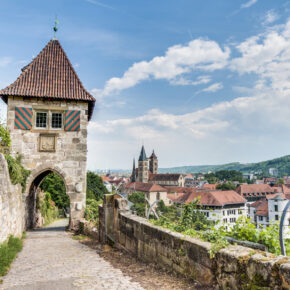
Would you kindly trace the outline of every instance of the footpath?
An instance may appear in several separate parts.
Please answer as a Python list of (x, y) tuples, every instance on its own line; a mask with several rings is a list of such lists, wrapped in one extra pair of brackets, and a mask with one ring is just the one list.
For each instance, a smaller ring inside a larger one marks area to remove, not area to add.
[(65, 232), (65, 228), (67, 224), (67, 220), (58, 220), (47, 227), (37, 230), (28, 232), (25, 240), (23, 249), (13, 263), (9, 272), (3, 279), (0, 289), (27, 290), (48, 290), (95, 289), (144, 289), (139, 283), (131, 281), (132, 278), (123, 274), (121, 270), (113, 266), (99, 255), (91, 248), (77, 241), (72, 239), (70, 233)]

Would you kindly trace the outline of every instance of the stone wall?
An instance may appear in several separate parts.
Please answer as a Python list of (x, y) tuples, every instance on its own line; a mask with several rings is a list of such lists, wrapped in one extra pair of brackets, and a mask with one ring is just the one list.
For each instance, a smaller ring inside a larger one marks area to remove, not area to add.
[(24, 229), (24, 213), (22, 201), (22, 189), (20, 185), (11, 185), (7, 164), (4, 156), (0, 152), (0, 243), (4, 242), (10, 235), (21, 237), (22, 233)]
[(99, 238), (101, 242), (108, 242), (112, 243), (117, 247), (122, 248), (137, 256), (141, 260), (150, 262), (154, 262), (169, 269), (198, 281), (206, 286), (215, 287), (218, 289), (290, 289), (290, 258), (281, 256), (277, 257), (271, 254), (235, 245), (231, 245), (217, 253), (215, 257), (211, 259), (209, 253), (212, 244), (200, 240), (196, 238), (189, 237), (151, 224), (145, 219), (132, 214), (129, 212), (126, 199), (117, 199), (116, 196), (107, 195), (104, 200), (104, 204), (99, 208), (100, 212), (100, 221)]
[[(86, 173), (87, 151), (88, 102), (76, 101), (43, 100), (39, 98), (8, 97), (7, 120), (7, 126), (11, 136), (12, 144), (12, 154), (15, 156), (20, 153), (22, 157), (22, 163), (25, 168), (32, 171), (28, 179), (24, 197), (29, 201), (29, 195), (35, 195), (31, 190), (38, 186), (39, 178), (43, 178), (52, 171), (57, 173), (63, 178), (66, 188), (66, 193), (69, 195), (71, 204), (70, 221), (70, 228), (77, 229), (79, 221), (83, 216), (85, 207), (86, 189)], [(35, 116), (37, 111), (65, 112), (65, 110), (80, 110), (80, 131), (70, 132), (60, 129), (41, 129), (35, 128)], [(32, 124), (32, 130), (25, 130), (15, 129), (14, 123), (15, 121), (15, 107), (25, 107), (32, 108), (33, 113)], [(54, 138), (55, 142), (55, 150), (47, 151), (40, 150), (40, 140), (46, 138)], [(31, 200), (36, 198), (32, 196)], [(29, 208), (25, 211), (29, 212)], [(32, 218), (25, 218), (27, 220)]]

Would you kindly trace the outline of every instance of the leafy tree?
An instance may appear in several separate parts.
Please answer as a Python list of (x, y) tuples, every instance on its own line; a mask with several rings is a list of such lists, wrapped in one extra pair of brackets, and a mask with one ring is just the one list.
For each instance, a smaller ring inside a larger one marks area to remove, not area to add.
[(145, 198), (144, 193), (140, 192), (135, 192), (131, 194), (130, 194), (128, 198), (129, 201), (133, 203), (132, 207), (131, 205), (131, 210), (136, 212), (138, 216), (145, 216)]
[(184, 209), (182, 214), (181, 225), (184, 229), (185, 230), (190, 229), (199, 230), (203, 230), (209, 226), (212, 225), (212, 222), (208, 220), (204, 213), (200, 210), (199, 206), (200, 204), (200, 200), (196, 198), (193, 202), (184, 205)]
[(107, 194), (108, 192), (107, 188), (104, 185), (102, 180), (100, 176), (93, 172), (89, 171), (87, 173), (87, 188), (86, 195), (87, 199), (93, 199), (98, 200), (103, 199), (104, 194)]
[(65, 185), (62, 178), (57, 174), (53, 172), (48, 175), (43, 181), (40, 186), (41, 190), (46, 191), (44, 192), (50, 193), (51, 198), (54, 202), (58, 209), (65, 209), (69, 207), (70, 205), (69, 197), (66, 193), (66, 190)]
[(281, 178), (278, 180), (278, 184), (284, 184), (285, 182), (283, 181), (285, 180)]
[(214, 184), (218, 182), (218, 178), (216, 177), (214, 173), (210, 173), (205, 175), (205, 179), (210, 183), (208, 184)]
[(235, 190), (236, 188), (236, 187), (233, 182), (228, 182), (221, 184), (217, 185), (217, 187), (215, 188), (222, 190), (222, 191), (231, 190)]
[(99, 204), (103, 203), (102, 202), (102, 200), (97, 201), (94, 199), (87, 199), (86, 203), (85, 215), (85, 219), (94, 223), (97, 223), (99, 218)]

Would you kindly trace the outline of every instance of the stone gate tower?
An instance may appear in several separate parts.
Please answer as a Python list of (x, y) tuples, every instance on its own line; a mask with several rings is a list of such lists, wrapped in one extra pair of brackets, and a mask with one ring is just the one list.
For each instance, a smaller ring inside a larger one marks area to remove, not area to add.
[(11, 135), (13, 155), (21, 154), (23, 166), (31, 171), (27, 181), (24, 197), (26, 210), (25, 219), (27, 228), (34, 226), (34, 218), (36, 191), (43, 178), (51, 172), (56, 172), (63, 178), (66, 188), (66, 192), (70, 198), (70, 228), (78, 228), (79, 220), (84, 215), (86, 192), (87, 133), (87, 125), (92, 116), (95, 100), (93, 96), (86, 91), (60, 44), (58, 40), (51, 40), (41, 52), (24, 68), (16, 81), (4, 89), (0, 90), (0, 95), (8, 106), (7, 119), (7, 125)]

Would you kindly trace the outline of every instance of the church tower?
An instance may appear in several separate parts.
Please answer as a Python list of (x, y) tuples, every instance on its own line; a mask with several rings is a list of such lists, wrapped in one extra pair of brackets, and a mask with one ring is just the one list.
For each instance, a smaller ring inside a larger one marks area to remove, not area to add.
[(137, 181), (139, 182), (148, 183), (148, 178), (149, 162), (146, 156), (145, 150), (143, 145), (141, 150), (138, 162), (138, 176)]
[(149, 159), (149, 171), (150, 169), (151, 173), (156, 174), (158, 173), (158, 159), (156, 155), (155, 154), (154, 149)]
[(132, 182), (136, 182), (136, 176), (135, 161), (135, 157), (133, 160), (133, 167), (131, 176), (130, 181)]

